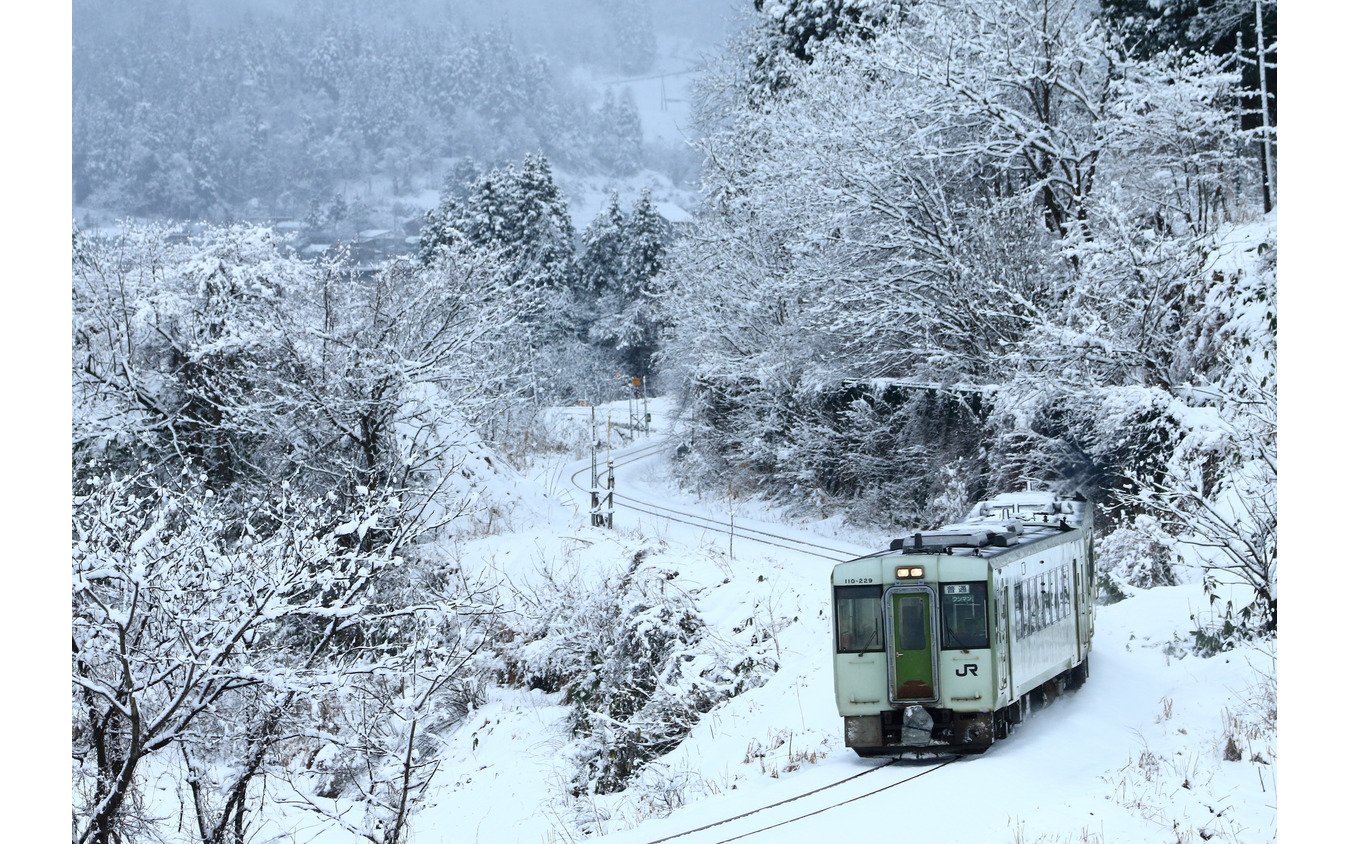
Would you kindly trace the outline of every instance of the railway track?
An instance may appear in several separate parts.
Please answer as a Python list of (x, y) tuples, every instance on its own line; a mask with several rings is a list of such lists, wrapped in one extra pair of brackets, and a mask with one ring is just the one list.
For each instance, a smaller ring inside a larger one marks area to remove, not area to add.
[[(716, 518), (659, 504), (616, 492), (613, 500), (630, 511), (766, 545), (834, 561), (853, 559), (865, 551), (837, 547), (790, 537), (757, 528), (733, 526)], [(864, 799), (912, 781), (958, 761), (960, 757), (951, 757), (895, 781), (867, 791), (830, 802), (809, 811), (709, 842), (709, 844), (727, 844), (767, 832)], [(814, 789), (711, 823), (648, 841), (642, 844), (662, 844), (730, 824), (823, 793), (895, 765), (900, 759), (892, 760)], [(615, 468), (629, 465), (655, 456), (671, 449), (666, 441), (631, 447), (616, 452), (611, 460)], [(592, 467), (584, 467), (571, 474), (571, 483), (588, 497), (592, 490), (586, 476)]]
[[(907, 783), (959, 761), (961, 757), (953, 757), (941, 761), (903, 778), (859, 794), (832, 802), (810, 811), (709, 842), (706, 844), (728, 844), (779, 828), (867, 798)], [(806, 792), (727, 818), (681, 832), (644, 842), (642, 844), (660, 844), (693, 835), (747, 818), (832, 789), (894, 765), (901, 760), (893, 759), (885, 763)]]
[[(616, 503), (621, 503), (631, 511), (710, 531), (837, 562), (853, 559), (867, 551), (859, 549), (840, 548), (811, 541), (797, 539), (761, 529), (741, 526), (733, 526), (716, 518), (669, 507), (616, 492), (613, 497)], [(669, 443), (659, 442), (634, 447), (617, 452), (612, 460), (616, 469), (654, 456), (670, 448)], [(571, 483), (588, 496), (591, 491), (590, 485), (580, 479), (591, 470), (585, 466), (571, 475)]]

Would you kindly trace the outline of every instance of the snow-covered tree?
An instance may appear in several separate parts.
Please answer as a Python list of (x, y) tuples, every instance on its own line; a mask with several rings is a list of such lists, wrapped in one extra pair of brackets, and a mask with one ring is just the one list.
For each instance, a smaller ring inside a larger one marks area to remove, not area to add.
[(630, 175), (636, 173), (642, 164), (642, 152), (643, 138), (641, 120), (631, 88), (625, 87), (620, 95), (616, 97), (611, 89), (607, 88), (595, 118), (593, 147), (596, 160), (609, 171), (619, 175)]
[(819, 52), (833, 42), (869, 41), (886, 22), (902, 19), (909, 4), (906, 0), (755, 0), (754, 8), (760, 14), (749, 32), (746, 50), (753, 58), (751, 77), (753, 81), (752, 101), (761, 103), (764, 96), (791, 84), (791, 66), (796, 62), (811, 63)]
[[(1211, 285), (1203, 270), (1218, 229), (1248, 213), (1254, 188), (1252, 148), (1237, 119), (1229, 75), (1214, 59), (1170, 55), (1130, 58), (1084, 4), (1063, 0), (968, 0), (950, 4), (918, 4), (869, 28), (867, 37), (831, 38), (812, 47), (811, 60), (787, 62), (771, 97), (755, 86), (752, 57), (722, 65), (703, 87), (706, 212), (669, 258), (668, 357), (684, 366), (691, 400), (706, 428), (712, 471), (741, 475), (745, 484), (776, 478), (770, 488), (835, 495), (829, 460), (854, 456), (810, 432), (842, 420), (821, 401), (845, 383), (882, 377), (923, 384), (981, 383), (995, 399), (987, 438), (943, 459), (960, 460), (984, 483), (1050, 482), (1106, 490), (1112, 501), (1131, 464), (1160, 468), (1177, 442), (1170, 397), (1216, 366), (1213, 319), (1200, 307)], [(1104, 407), (1161, 434), (1130, 449), (1106, 448), (1113, 424)], [(851, 415), (858, 443), (886, 417), (874, 408)], [(1107, 392), (1143, 386), (1162, 390), (1128, 413), (1133, 394)], [(895, 445), (896, 465), (922, 465), (903, 439)], [(910, 495), (905, 509), (924, 513), (923, 503)], [(870, 496), (872, 480), (846, 494)]]
[(630, 299), (653, 294), (652, 282), (662, 272), (664, 257), (670, 237), (668, 224), (653, 204), (650, 188), (643, 190), (635, 201), (622, 227), (624, 247), (621, 268), (621, 290), (626, 298)]
[(1220, 242), (1206, 268), (1213, 280), (1202, 303), (1211, 320), (1217, 360), (1208, 377), (1198, 378), (1178, 391), (1194, 417), (1159, 478), (1141, 480), (1132, 498), (1157, 516), (1168, 534), (1178, 543), (1195, 548), (1206, 573), (1206, 587), (1215, 601), (1214, 586), (1221, 582), (1239, 582), (1250, 589), (1251, 598), (1244, 606), (1226, 606), (1225, 621), (1219, 630), (1199, 630), (1200, 646), (1224, 650), (1240, 639), (1277, 630), (1278, 571), (1277, 442), (1277, 304), (1273, 231), (1253, 226)]
[(554, 181), (551, 164), (542, 154), (526, 155), (518, 180), (520, 231), (520, 255), (531, 269), (526, 277), (534, 287), (567, 287), (573, 283), (575, 233), (565, 198)]
[(667, 223), (654, 207), (649, 190), (643, 190), (625, 218), (619, 211), (616, 197), (612, 197), (609, 209), (594, 223), (594, 248), (589, 243), (583, 259), (591, 269), (592, 277), (603, 280), (605, 286), (597, 289), (594, 311), (587, 333), (591, 343), (614, 352), (621, 371), (625, 376), (647, 378), (653, 371), (652, 359), (659, 345), (661, 322), (656, 279), (662, 269), (664, 256), (670, 236)]
[[(435, 585), (440, 577), (404, 555), (427, 525), (397, 497), (373, 491), (345, 507), (332, 500), (297, 497), (285, 486), (241, 515), (189, 468), (165, 483), (145, 474), (92, 476), (76, 488), (73, 530), (73, 613), (74, 841), (107, 844), (136, 834), (139, 776), (149, 763), (172, 769), (181, 761), (191, 824), (202, 844), (243, 841), (266, 799), (259, 780), (268, 773), (314, 785), (313, 760), (325, 742), (341, 744), (354, 767), (367, 772), (365, 810), (386, 833), (373, 841), (398, 842), (430, 773), (411, 761), (418, 723), (426, 734), (442, 730), (464, 714), (464, 694), (474, 694), (477, 654), (495, 609), (472, 591)], [(370, 742), (373, 726), (360, 717), (365, 695), (389, 701), (392, 741)], [(376, 692), (402, 688), (396, 700)], [(388, 768), (400, 776), (373, 775)]]
[(620, 287), (621, 281), (625, 218), (621, 209), (617, 192), (611, 191), (606, 208), (588, 225), (581, 238), (582, 252), (578, 260), (579, 284), (586, 290), (596, 295), (602, 295)]
[(431, 264), (439, 250), (459, 245), (496, 255), (511, 268), (512, 278), (536, 289), (565, 288), (573, 283), (575, 234), (563, 195), (553, 180), (551, 165), (543, 155), (526, 155), (521, 171), (509, 166), (483, 173), (468, 186), (467, 195), (462, 198), (454, 188), (443, 192), (441, 203), (427, 214), (420, 238), (419, 257), (424, 264)]
[(114, 240), (75, 234), (72, 363), (76, 477), (151, 463), (170, 473), (189, 462), (207, 474), (218, 493), (247, 499), (286, 478), (299, 489), (329, 489), (341, 477), (349, 493), (358, 486), (407, 485), (425, 457), (408, 453), (400, 428), (412, 419), (449, 416), (471, 425), (491, 421), (520, 389), (520, 358), (529, 347), (531, 332), (515, 324), (531, 313), (533, 299), (493, 255), (449, 246), (428, 268), (397, 264), (367, 278), (352, 273), (337, 260), (313, 264), (283, 253), (271, 232), (245, 226), (207, 232), (196, 240), (181, 240), (160, 229), (132, 228)]
[[(411, 454), (400, 440), (399, 429), (419, 417), (452, 415), (473, 422), (492, 414), (498, 400), (517, 389), (515, 364), (524, 344), (517, 321), (528, 314), (529, 301), (507, 276), (508, 270), (488, 255), (462, 251), (441, 254), (437, 263), (424, 269), (396, 263), (366, 280), (346, 273), (328, 273), (321, 281), (321, 322), (292, 337), (291, 347), (302, 354), (311, 377), (292, 385), (292, 397), (314, 424), (303, 436), (312, 443), (314, 468), (349, 477), (354, 484), (364, 486), (405, 485), (427, 455)], [(326, 452), (322, 447), (324, 437), (335, 437), (339, 448)]]
[(281, 384), (294, 372), (282, 334), (297, 298), (312, 282), (313, 268), (283, 255), (271, 233), (251, 227), (231, 227), (207, 233), (199, 247), (178, 241), (162, 228), (132, 229), (110, 241), (75, 233), (73, 301), (73, 357), (74, 437), (77, 466), (93, 461), (133, 467), (142, 458), (157, 463), (169, 457), (173, 466), (192, 460), (219, 486), (271, 476), (281, 468), (271, 460), (284, 457), (288, 411)]

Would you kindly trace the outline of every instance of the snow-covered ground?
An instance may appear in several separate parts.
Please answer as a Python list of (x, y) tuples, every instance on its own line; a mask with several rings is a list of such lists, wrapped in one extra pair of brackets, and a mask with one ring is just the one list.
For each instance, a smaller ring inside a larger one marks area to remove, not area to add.
[[(439, 764), (422, 809), (412, 817), (410, 841), (545, 844), (593, 839), (619, 844), (646, 844), (670, 839), (697, 844), (732, 841), (831, 841), (844, 829), (866, 835), (887, 829), (922, 842), (1269, 842), (1276, 838), (1275, 654), (1255, 647), (1201, 659), (1186, 648), (1192, 617), (1208, 605), (1198, 584), (1144, 590), (1124, 602), (1099, 608), (1090, 677), (1084, 688), (1049, 704), (986, 754), (949, 763), (864, 761), (843, 746), (830, 673), (829, 560), (694, 526), (616, 508), (614, 530), (591, 527), (586, 512), (589, 479), (591, 460), (543, 459), (520, 474), (508, 470), (475, 475), (483, 497), (516, 503), (503, 511), (506, 531), (463, 541), (449, 550), (466, 569), (528, 592), (554, 577), (558, 582), (595, 584), (645, 549), (676, 589), (691, 597), (713, 636), (734, 650), (754, 643), (780, 666), (768, 681), (708, 711), (678, 748), (655, 761), (622, 793), (574, 798), (564, 694), (496, 685), (458, 727), (440, 737)], [(885, 545), (890, 537), (848, 529), (836, 522), (793, 523), (753, 501), (728, 502), (718, 491), (685, 492), (672, 482), (668, 451), (641, 448), (668, 436), (669, 404), (652, 400), (652, 434), (623, 432), (631, 411), (625, 402), (595, 409), (599, 432), (592, 433), (590, 407), (557, 411), (558, 439), (581, 443), (606, 439), (616, 464), (616, 493), (767, 531), (862, 553)], [(273, 802), (253, 841), (350, 842), (354, 837), (304, 811)], [(146, 805), (163, 818), (181, 814), (181, 772), (159, 768), (145, 782)], [(626, 452), (656, 451), (656, 456), (624, 464)]]
[[(902, 783), (933, 765), (902, 763), (808, 797), (677, 839), (691, 843), (737, 839), (831, 841), (840, 830), (902, 829), (906, 839), (934, 842), (1272, 841), (1276, 832), (1275, 655), (1251, 648), (1204, 659), (1187, 652), (1187, 632), (1207, 604), (1197, 584), (1155, 589), (1099, 610), (1091, 678), (1083, 689), (1049, 705), (989, 752)], [(427, 806), (415, 819), (413, 841), (552, 842), (576, 840), (581, 822), (615, 844), (649, 842), (733, 818), (879, 766), (843, 748), (829, 673), (828, 561), (624, 510), (620, 502), (613, 531), (591, 528), (582, 514), (560, 506), (527, 530), (474, 540), (460, 554), (522, 584), (550, 566), (568, 566), (577, 578), (631, 556), (636, 548), (656, 547), (708, 624), (729, 639), (768, 629), (780, 668), (769, 682), (708, 713), (679, 748), (660, 760), (628, 791), (570, 804), (566, 795), (567, 770), (559, 752), (568, 741), (560, 695), (500, 688), (449, 739)], [(771, 511), (743, 501), (730, 504), (710, 490), (701, 497), (676, 490), (664, 456), (618, 468), (618, 492), (785, 534), (822, 537), (868, 551), (887, 539), (848, 531), (836, 524), (790, 525)], [(576, 471), (586, 484), (590, 462), (534, 466), (534, 479), (560, 495)], [(654, 402), (655, 438), (663, 435), (666, 405)], [(588, 425), (589, 408), (569, 411), (578, 425)], [(574, 488), (561, 498), (583, 504), (585, 495)], [(599, 414), (627, 421), (621, 405)]]

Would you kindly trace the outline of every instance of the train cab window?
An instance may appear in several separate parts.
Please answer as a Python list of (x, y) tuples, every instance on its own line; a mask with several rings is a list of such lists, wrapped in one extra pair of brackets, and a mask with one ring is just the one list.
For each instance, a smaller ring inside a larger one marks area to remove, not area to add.
[(882, 626), (882, 589), (878, 586), (843, 586), (835, 588), (836, 647), (838, 653), (858, 653), (884, 650), (885, 642)]
[(940, 606), (942, 633), (942, 649), (984, 649), (989, 647), (987, 584), (981, 581), (961, 583), (945, 583), (940, 586), (941, 600)]

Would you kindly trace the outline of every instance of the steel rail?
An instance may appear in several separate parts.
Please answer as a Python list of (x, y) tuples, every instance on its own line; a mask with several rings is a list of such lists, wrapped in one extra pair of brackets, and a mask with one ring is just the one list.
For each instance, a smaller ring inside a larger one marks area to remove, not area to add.
[[(631, 500), (625, 506), (631, 511), (656, 517), (669, 521), (692, 526), (724, 535), (740, 537), (748, 541), (816, 557), (835, 562), (840, 562), (850, 559), (858, 555), (838, 553), (826, 554), (810, 550), (802, 544), (783, 544), (797, 542), (793, 539), (757, 531), (761, 536), (744, 536), (741, 531), (733, 531), (714, 522), (701, 521), (697, 522), (679, 518), (674, 515), (670, 515), (673, 511), (663, 509), (649, 510), (634, 504)], [(784, 540), (784, 543), (772, 541), (765, 536)], [(695, 515), (695, 518), (704, 519)]]
[[(617, 501), (624, 501), (629, 508), (637, 512), (731, 536), (740, 536), (746, 540), (839, 562), (859, 557), (859, 552), (844, 550), (749, 527), (735, 529), (715, 518), (678, 510), (616, 493), (612, 496)], [(611, 460), (616, 468), (645, 459), (669, 447), (663, 442), (638, 447), (616, 455), (617, 460)], [(571, 481), (582, 492), (591, 492), (590, 488), (576, 480), (588, 470), (584, 467), (572, 474)]]
[[(734, 529), (738, 537), (753, 534), (793, 543), (794, 548), (814, 548), (830, 554), (814, 554), (841, 561), (853, 559), (861, 555), (859, 552), (852, 552), (749, 527), (739, 527)], [(706, 522), (708, 528), (721, 533), (731, 533), (731, 526), (713, 517), (693, 514), (634, 498), (626, 495), (616, 494), (616, 499), (651, 508), (656, 510)], [(661, 515), (661, 513), (652, 513), (652, 515)]]
[[(792, 797), (773, 803), (724, 819), (682, 832), (649, 841), (644, 844), (658, 844), (701, 832), (757, 814), (814, 795), (893, 765), (901, 760), (897, 758), (867, 770)], [(796, 822), (874, 795), (914, 780), (958, 761), (961, 757), (953, 757), (913, 775), (865, 793), (831, 804), (801, 815), (712, 843), (726, 844)]]

